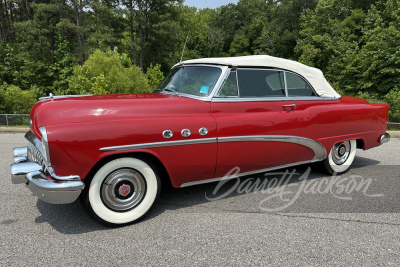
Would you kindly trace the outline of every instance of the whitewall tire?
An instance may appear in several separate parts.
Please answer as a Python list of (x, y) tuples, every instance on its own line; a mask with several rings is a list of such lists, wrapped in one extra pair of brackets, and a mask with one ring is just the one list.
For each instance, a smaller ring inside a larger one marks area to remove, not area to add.
[(322, 162), (327, 172), (332, 175), (336, 173), (336, 174), (340, 174), (347, 171), (351, 165), (355, 157), (357, 145), (356, 140), (350, 140), (342, 142), (336, 143), (331, 150), (327, 158)]
[(107, 163), (98, 170), (91, 180), (90, 185), (85, 185), (89, 188), (83, 192), (82, 198), (85, 209), (99, 221), (108, 225), (115, 226), (119, 226), (135, 222), (143, 218), (150, 210), (154, 205), (159, 195), (160, 189), (160, 181), (156, 169), (150, 162), (137, 158), (118, 158)]

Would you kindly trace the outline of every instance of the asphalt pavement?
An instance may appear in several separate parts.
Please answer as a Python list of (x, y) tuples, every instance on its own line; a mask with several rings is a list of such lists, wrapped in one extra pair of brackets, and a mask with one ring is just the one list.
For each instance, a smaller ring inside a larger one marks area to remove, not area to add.
[(319, 172), (312, 164), (233, 180), (224, 184), (215, 183), (178, 189), (164, 188), (157, 204), (146, 219), (133, 225), (119, 228), (107, 228), (86, 215), (79, 202), (66, 205), (54, 205), (45, 203), (34, 197), (24, 185), (12, 185), (9, 173), (9, 166), (12, 162), (12, 147), (27, 145), (22, 133), (13, 134), (0, 134), (0, 266), (141, 266), (145, 265), (182, 266), (236, 266), (240, 265), (339, 266), (400, 266), (400, 139), (392, 139), (389, 143), (367, 151), (358, 150), (353, 167), (344, 175), (331, 177)]

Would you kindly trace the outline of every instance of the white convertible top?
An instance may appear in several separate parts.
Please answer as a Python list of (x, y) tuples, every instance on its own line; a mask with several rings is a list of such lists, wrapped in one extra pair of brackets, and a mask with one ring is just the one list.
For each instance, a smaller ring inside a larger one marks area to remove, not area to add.
[(298, 74), (304, 77), (311, 85), (319, 96), (324, 97), (339, 98), (341, 97), (330, 85), (325, 78), (321, 70), (316, 68), (310, 67), (295, 61), (264, 55), (254, 55), (252, 56), (226, 57), (220, 58), (206, 58), (187, 60), (180, 63), (174, 66), (182, 64), (212, 64), (229, 66), (236, 67), (266, 67), (284, 69)]

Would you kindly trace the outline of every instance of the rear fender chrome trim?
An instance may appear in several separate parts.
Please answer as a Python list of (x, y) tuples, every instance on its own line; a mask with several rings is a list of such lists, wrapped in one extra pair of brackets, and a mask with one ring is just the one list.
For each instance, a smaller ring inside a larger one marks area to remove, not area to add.
[(219, 137), (217, 142), (240, 142), (257, 141), (276, 142), (280, 142), (293, 143), (308, 147), (308, 148), (312, 149), (314, 153), (314, 157), (311, 162), (319, 161), (325, 159), (327, 154), (325, 147), (319, 142), (312, 139), (296, 136), (272, 135), (265, 135), (261, 136), (247, 136), (225, 137)]
[(319, 142), (313, 139), (306, 138), (302, 137), (298, 137), (298, 144), (301, 145), (308, 147), (314, 151), (314, 158), (310, 161), (313, 162), (320, 161), (325, 159), (327, 156), (327, 152), (324, 146)]
[(202, 139), (186, 140), (163, 142), (159, 142), (129, 145), (108, 147), (100, 148), (100, 151), (124, 151), (140, 149), (163, 147), (177, 146), (182, 145), (190, 145), (211, 143), (220, 142), (222, 143), (227, 142), (247, 142), (251, 141), (272, 142), (282, 142), (293, 143), (305, 146), (313, 150), (314, 154), (314, 158), (310, 161), (312, 162), (319, 161), (325, 159), (326, 155), (327, 155), (325, 147), (320, 143), (312, 139), (301, 137), (296, 136), (266, 135), (260, 136), (237, 136), (229, 137), (207, 138)]

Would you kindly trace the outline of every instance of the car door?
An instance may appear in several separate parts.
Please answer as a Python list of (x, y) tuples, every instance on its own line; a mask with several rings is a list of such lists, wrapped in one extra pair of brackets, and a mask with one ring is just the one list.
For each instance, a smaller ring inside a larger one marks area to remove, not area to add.
[(301, 76), (292, 72), (286, 71), (285, 73), (287, 93), (289, 99), (293, 100), (296, 105), (295, 111), (298, 118), (298, 129), (299, 141), (298, 152), (296, 156), (296, 162), (307, 162), (325, 159), (326, 151), (323, 145), (319, 142), (321, 137), (324, 138), (332, 135), (336, 135), (335, 131), (337, 127), (332, 127), (332, 123), (328, 119), (333, 114), (338, 112), (336, 111), (332, 112), (332, 109), (328, 107), (333, 105), (339, 100), (329, 101), (317, 95), (311, 85)]
[(293, 102), (286, 98), (285, 75), (283, 70), (239, 68), (231, 71), (225, 83), (216, 97), (211, 102), (211, 114), (215, 118), (218, 129), (218, 148), (217, 165), (215, 177), (222, 177), (235, 167), (239, 167), (241, 172), (248, 172), (292, 163), (297, 161), (298, 146), (297, 142), (298, 130), (298, 120)]

